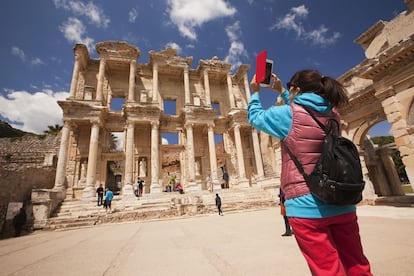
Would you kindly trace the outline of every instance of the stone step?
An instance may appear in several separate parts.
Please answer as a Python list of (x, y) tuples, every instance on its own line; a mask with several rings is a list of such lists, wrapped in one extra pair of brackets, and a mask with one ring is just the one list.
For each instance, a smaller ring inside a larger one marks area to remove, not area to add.
[[(123, 199), (119, 196), (115, 196), (112, 205), (112, 213), (107, 214), (105, 209), (101, 206), (96, 206), (96, 200), (89, 200), (69, 199), (64, 201), (55, 213), (55, 215), (48, 219), (47, 228), (52, 229), (61, 229), (83, 227), (88, 227), (99, 224), (132, 221), (138, 221), (158, 219), (216, 213), (217, 209), (215, 205), (215, 193), (211, 193), (207, 191), (181, 194), (175, 193), (163, 193), (156, 195), (145, 195), (139, 199), (135, 198)], [(277, 200), (274, 195), (261, 189), (248, 189), (244, 190), (222, 190), (218, 192), (222, 200), (222, 208), (225, 213), (244, 211), (244, 210), (266, 208), (272, 206), (276, 206)]]

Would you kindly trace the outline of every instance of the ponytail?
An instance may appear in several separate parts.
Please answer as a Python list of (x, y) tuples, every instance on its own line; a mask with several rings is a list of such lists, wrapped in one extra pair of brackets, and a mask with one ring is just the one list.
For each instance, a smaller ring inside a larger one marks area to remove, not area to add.
[(315, 93), (319, 95), (325, 99), (329, 102), (332, 108), (342, 106), (348, 103), (348, 97), (345, 89), (341, 83), (331, 77), (327, 76), (323, 76), (320, 72), (316, 70), (309, 69), (300, 71), (294, 74), (290, 81), (291, 84), (295, 86), (300, 88), (301, 93)]

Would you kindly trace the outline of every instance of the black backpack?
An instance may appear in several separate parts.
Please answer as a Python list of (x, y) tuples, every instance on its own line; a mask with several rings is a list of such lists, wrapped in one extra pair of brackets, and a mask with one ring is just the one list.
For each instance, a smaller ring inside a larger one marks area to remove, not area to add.
[(305, 173), (303, 167), (284, 142), (282, 143), (298, 169), (303, 176), (312, 194), (325, 203), (335, 205), (349, 205), (356, 204), (362, 200), (362, 194), (365, 184), (363, 177), (360, 160), (357, 149), (353, 142), (339, 134), (339, 122), (333, 117), (328, 119), (324, 126), (305, 106), (304, 108), (312, 117), (324, 131), (326, 135), (323, 142), (323, 146), (321, 155), (314, 169), (309, 175)]

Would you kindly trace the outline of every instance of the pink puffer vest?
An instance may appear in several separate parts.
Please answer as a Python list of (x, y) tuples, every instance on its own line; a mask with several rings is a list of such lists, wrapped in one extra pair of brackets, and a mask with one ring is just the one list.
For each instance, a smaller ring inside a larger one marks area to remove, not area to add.
[[(284, 142), (302, 165), (306, 173), (309, 174), (314, 168), (320, 156), (322, 149), (322, 143), (325, 135), (323, 130), (319, 126), (303, 107), (292, 103), (292, 127)], [(290, 157), (284, 146), (282, 145), (281, 153), (282, 157), (281, 185), (287, 199), (298, 197), (310, 193), (309, 189), (303, 177)], [(313, 114), (325, 125), (326, 120), (333, 114), (323, 115), (315, 111)], [(337, 113), (335, 113), (335, 117), (339, 122), (339, 117)]]

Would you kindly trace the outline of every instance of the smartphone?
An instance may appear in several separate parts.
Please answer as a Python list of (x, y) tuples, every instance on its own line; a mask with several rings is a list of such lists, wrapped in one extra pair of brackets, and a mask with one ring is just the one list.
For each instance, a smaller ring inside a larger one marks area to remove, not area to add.
[(258, 54), (256, 58), (256, 82), (260, 84), (261, 86), (265, 87), (269, 87), (270, 85), (271, 78), (273, 69), (273, 61), (269, 59), (268, 60), (266, 56), (268, 51), (264, 50)]
[(265, 72), (265, 79), (259, 84), (263, 87), (269, 87), (270, 85), (271, 78), (273, 69), (273, 61), (274, 60), (266, 59)]

